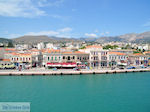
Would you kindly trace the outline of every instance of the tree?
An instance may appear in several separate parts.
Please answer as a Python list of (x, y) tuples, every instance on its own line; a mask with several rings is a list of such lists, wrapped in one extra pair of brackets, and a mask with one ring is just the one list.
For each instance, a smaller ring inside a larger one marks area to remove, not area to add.
[(79, 48), (81, 49), (85, 49), (87, 47), (83, 46), (81, 47)]
[(14, 47), (13, 43), (11, 42), (9, 42), (7, 47), (11, 48)]
[(114, 49), (118, 48), (118, 45), (107, 45), (102, 48), (106, 49)]

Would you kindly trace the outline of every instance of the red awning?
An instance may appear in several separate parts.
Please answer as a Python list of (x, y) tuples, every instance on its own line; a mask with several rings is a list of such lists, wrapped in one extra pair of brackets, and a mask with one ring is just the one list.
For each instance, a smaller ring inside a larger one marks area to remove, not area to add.
[(76, 67), (78, 65), (75, 63), (47, 63), (47, 66), (56, 67)]

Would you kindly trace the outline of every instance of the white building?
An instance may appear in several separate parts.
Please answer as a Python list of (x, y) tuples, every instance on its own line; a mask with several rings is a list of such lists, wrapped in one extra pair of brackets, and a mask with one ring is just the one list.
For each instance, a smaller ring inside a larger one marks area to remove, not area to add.
[(102, 51), (103, 50), (102, 46), (98, 45), (89, 45), (91, 46), (87, 46), (85, 47), (87, 48), (78, 50), (81, 52), (90, 53), (90, 51), (96, 50), (100, 51), (98, 50)]
[(53, 43), (47, 43), (46, 46), (46, 48), (50, 49), (54, 49), (54, 47)]
[(45, 48), (45, 46), (43, 42), (37, 44), (37, 48), (40, 50)]
[(27, 44), (16, 44), (15, 47), (15, 49), (20, 50), (22, 50), (31, 48), (31, 46)]

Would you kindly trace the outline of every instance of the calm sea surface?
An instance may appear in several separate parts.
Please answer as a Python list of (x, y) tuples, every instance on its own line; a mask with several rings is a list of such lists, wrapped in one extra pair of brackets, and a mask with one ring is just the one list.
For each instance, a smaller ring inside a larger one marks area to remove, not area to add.
[(93, 75), (81, 75), (59, 76), (0, 76), (0, 102), (31, 102), (31, 112), (150, 112), (150, 72), (145, 72), (141, 73), (129, 73), (115, 74)]

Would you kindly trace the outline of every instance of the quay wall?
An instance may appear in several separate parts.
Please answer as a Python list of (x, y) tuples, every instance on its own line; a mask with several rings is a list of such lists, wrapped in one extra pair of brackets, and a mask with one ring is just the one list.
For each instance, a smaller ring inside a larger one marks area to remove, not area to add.
[(78, 75), (93, 74), (109, 74), (120, 73), (124, 73), (139, 72), (150, 72), (150, 69), (126, 69), (122, 70), (96, 70), (80, 71), (76, 71), (72, 70), (68, 71), (43, 71), (45, 70), (38, 72), (40, 71), (0, 71), (0, 76), (36, 76), (41, 75), (45, 76), (46, 75)]

